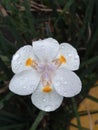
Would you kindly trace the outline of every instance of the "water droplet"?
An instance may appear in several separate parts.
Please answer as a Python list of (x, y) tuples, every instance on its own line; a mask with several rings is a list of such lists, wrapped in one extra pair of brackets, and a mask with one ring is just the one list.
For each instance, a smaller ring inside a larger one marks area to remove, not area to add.
[(64, 47), (64, 45), (61, 45), (62, 50)]
[(50, 111), (51, 110), (51, 106), (50, 105), (46, 105), (45, 107), (45, 111)]
[(39, 95), (36, 93), (34, 93), (36, 98), (39, 98)]
[(26, 87), (27, 86), (22, 87), (25, 89)]
[(81, 82), (78, 82), (78, 85), (81, 86)]
[(66, 85), (67, 85), (67, 82), (65, 80), (63, 84)]
[(67, 92), (65, 91), (64, 92), (67, 96)]
[(21, 60), (18, 60), (17, 64), (20, 66), (21, 66)]
[(19, 54), (15, 54), (13, 57), (13, 60), (17, 60), (20, 56)]
[(44, 103), (46, 100), (44, 97), (43, 99)]
[(75, 59), (76, 62), (78, 59), (78, 55), (76, 55), (74, 59)]
[(69, 57), (72, 57), (72, 54), (68, 54)]
[(60, 86), (60, 82), (56, 82), (55, 85), (56, 87)]
[(77, 67), (77, 64), (75, 64), (74, 67)]
[(78, 55), (76, 55), (75, 58), (78, 58)]
[(18, 70), (19, 66), (15, 65), (14, 68)]

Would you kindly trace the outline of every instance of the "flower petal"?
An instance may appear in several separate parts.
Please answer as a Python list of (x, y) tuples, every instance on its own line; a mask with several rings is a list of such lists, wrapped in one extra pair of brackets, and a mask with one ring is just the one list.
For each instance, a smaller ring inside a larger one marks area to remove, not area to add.
[(60, 46), (60, 51), (59, 52), (60, 54), (58, 55), (61, 55), (65, 57), (66, 61), (66, 63), (61, 65), (63, 66), (61, 67), (65, 67), (70, 70), (77, 70), (78, 69), (80, 64), (80, 60), (76, 49), (71, 45), (67, 43), (62, 43)]
[(15, 93), (21, 95), (28, 95), (34, 92), (34, 91), (38, 85), (38, 84), (40, 80), (40, 75), (39, 75), (34, 71), (36, 70), (26, 70), (24, 71), (23, 71), (19, 73), (14, 75), (10, 82), (9, 87), (10, 90)]
[(12, 62), (11, 61), (12, 70), (14, 73), (18, 73), (24, 70), (28, 70), (32, 68), (30, 66), (26, 66), (25, 64), (27, 59), (32, 58), (33, 59), (34, 58), (33, 51), (33, 47), (29, 45), (25, 45), (27, 46), (22, 47), (13, 55)]
[(71, 97), (77, 95), (81, 90), (81, 86), (82, 86), (81, 82), (79, 78), (75, 73), (70, 71), (71, 70), (66, 70), (66, 68), (60, 68), (62, 69), (58, 69), (56, 72), (53, 80), (53, 84), (56, 91), (61, 95), (65, 97)]
[(55, 58), (59, 50), (59, 44), (55, 39), (51, 38), (47, 38), (47, 39), (35, 41), (33, 43), (32, 42), (35, 55), (39, 58), (39, 60), (43, 62), (44, 61), (45, 62), (53, 60), (53, 58)]
[(33, 104), (38, 108), (44, 111), (47, 111), (48, 112), (56, 110), (61, 104), (63, 100), (63, 96), (61, 96), (57, 93), (56, 92), (53, 88), (52, 91), (47, 93), (48, 92), (43, 92), (42, 89), (42, 84), (39, 84), (39, 85), (35, 91), (32, 95), (31, 99)]

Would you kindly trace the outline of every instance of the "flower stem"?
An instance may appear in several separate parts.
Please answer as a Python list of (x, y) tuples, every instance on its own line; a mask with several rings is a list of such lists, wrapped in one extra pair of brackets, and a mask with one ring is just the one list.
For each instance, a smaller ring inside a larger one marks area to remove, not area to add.
[(35, 121), (32, 125), (30, 129), (31, 130), (36, 130), (36, 129), (40, 122), (43, 118), (45, 114), (45, 112), (44, 111), (40, 111), (36, 119), (35, 120)]

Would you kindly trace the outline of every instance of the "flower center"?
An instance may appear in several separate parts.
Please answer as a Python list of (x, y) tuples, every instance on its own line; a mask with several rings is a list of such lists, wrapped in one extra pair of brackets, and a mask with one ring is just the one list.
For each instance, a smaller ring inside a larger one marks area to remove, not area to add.
[(52, 80), (51, 80), (53, 72), (51, 71), (54, 71), (51, 65), (46, 65), (41, 68), (42, 69), (41, 72), (41, 79), (43, 87), (42, 90), (44, 92), (51, 92), (52, 90), (52, 88), (50, 84), (52, 83)]
[(39, 64), (34, 60), (32, 58), (28, 58), (25, 63), (26, 66), (29, 66), (36, 70), (37, 72), (41, 74), (41, 79), (43, 87), (42, 86), (42, 91), (47, 93), (52, 91), (52, 86), (51, 88), (52, 81), (52, 77), (54, 73), (58, 68), (60, 65), (61, 67), (61, 65), (66, 63), (66, 58), (62, 55), (57, 59), (56, 59), (49, 63), (43, 64)]

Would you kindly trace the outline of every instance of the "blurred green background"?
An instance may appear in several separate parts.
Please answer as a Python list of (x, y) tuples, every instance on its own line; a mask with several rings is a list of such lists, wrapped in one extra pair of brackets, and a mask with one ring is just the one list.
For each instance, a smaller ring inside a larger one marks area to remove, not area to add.
[[(70, 130), (68, 126), (72, 126), (78, 128), (78, 130), (91, 130), (86, 128), (82, 128), (80, 121), (80, 116), (87, 115), (87, 110), (80, 113), (78, 111), (78, 107), (83, 99), (88, 98), (98, 103), (98, 99), (88, 94), (88, 93), (92, 87), (96, 87), (96, 82), (98, 79), (98, 19), (98, 0), (33, 0), (0, 0), (0, 130), (60, 130)], [(58, 40), (59, 43), (64, 42), (68, 42), (74, 46), (77, 50), (81, 59), (80, 69), (76, 72), (82, 80), (83, 86), (81, 93), (73, 98), (65, 98), (60, 108), (54, 112), (48, 113), (41, 113), (38, 109), (34, 107), (30, 100), (30, 96), (19, 96), (12, 93), (8, 90), (9, 81), (13, 75), (10, 64), (12, 56), (16, 51), (20, 47), (27, 44), (31, 44), (33, 40), (37, 40), (41, 38), (51, 37), (50, 36)], [(77, 117), (77, 125), (70, 123), (73, 117)], [(98, 114), (98, 110), (94, 111)], [(93, 111), (91, 114), (95, 112)]]

